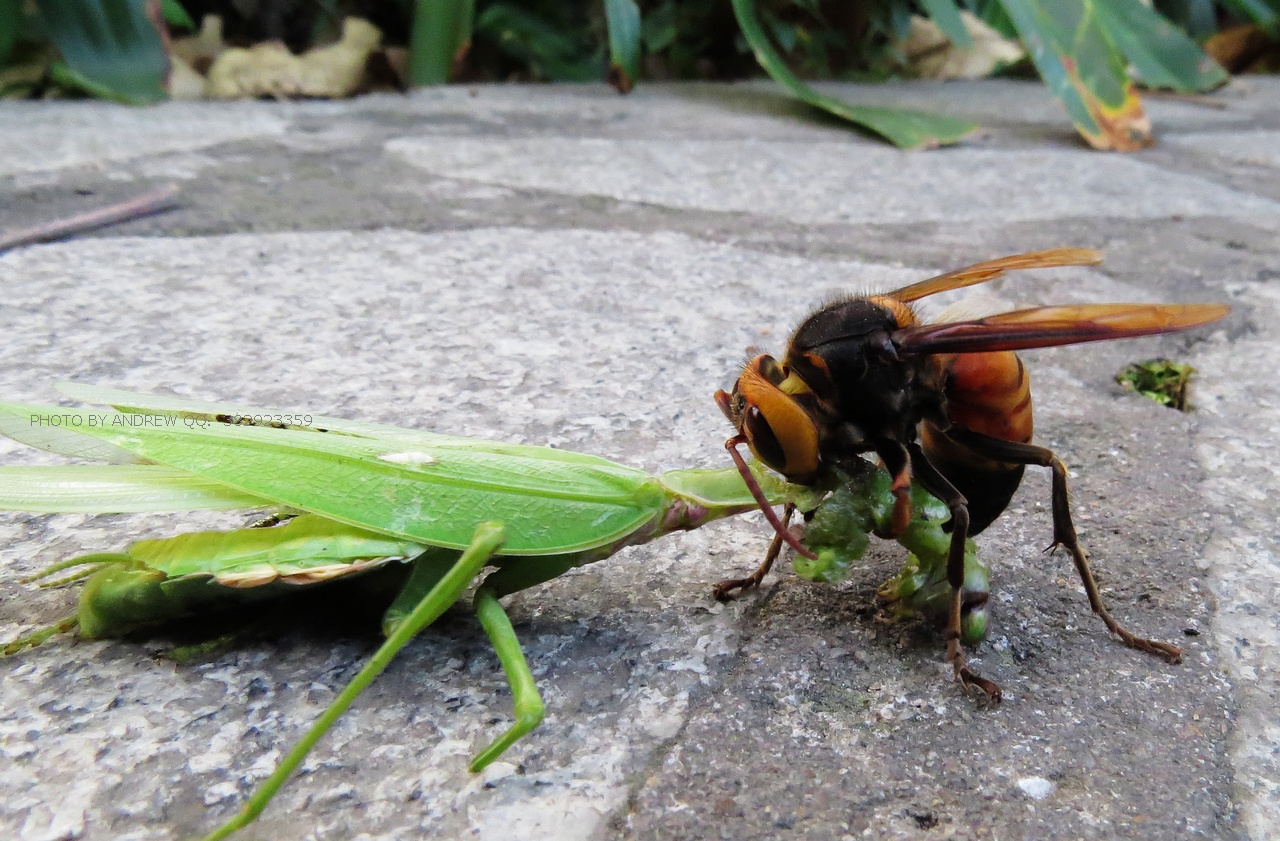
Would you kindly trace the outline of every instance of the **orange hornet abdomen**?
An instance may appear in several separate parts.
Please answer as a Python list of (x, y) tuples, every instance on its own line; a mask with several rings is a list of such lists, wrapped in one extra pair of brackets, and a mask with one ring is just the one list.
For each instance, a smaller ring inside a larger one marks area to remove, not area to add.
[[(938, 359), (945, 373), (943, 385), (948, 417), (953, 425), (987, 436), (1017, 443), (1029, 443), (1032, 437), (1033, 423), (1029, 378), (1021, 361), (1013, 351), (939, 355)], [(928, 458), (967, 499), (970, 515), (970, 533), (975, 534), (984, 529), (1002, 513), (1020, 483), (1024, 470), (1024, 465), (999, 462), (975, 453), (927, 420), (921, 427), (921, 444)]]

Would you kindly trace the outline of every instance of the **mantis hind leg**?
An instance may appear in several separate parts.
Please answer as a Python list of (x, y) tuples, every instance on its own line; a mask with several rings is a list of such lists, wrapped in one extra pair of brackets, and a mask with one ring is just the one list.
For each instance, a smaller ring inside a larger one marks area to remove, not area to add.
[(0, 656), (11, 656), (27, 648), (33, 648), (39, 646), (53, 636), (75, 630), (79, 625), (79, 619), (77, 615), (72, 615), (52, 624), (21, 635), (0, 648)]
[(375, 653), (362, 670), (356, 675), (234, 817), (205, 837), (204, 841), (217, 841), (243, 828), (256, 819), (274, 796), (336, 720), (349, 708), (356, 698), (387, 666), (393, 657), (420, 631), (440, 616), (459, 599), (480, 571), (497, 551), (506, 536), (503, 528), (498, 523), (482, 523), (476, 530), (471, 543), (442, 578), (436, 583)]
[(477, 616), (492, 644), (506, 674), (513, 697), (515, 721), (503, 734), (475, 756), (468, 767), (473, 772), (479, 772), (540, 723), (544, 714), (544, 705), (513, 627), (493, 590), (486, 586), (481, 586), (473, 600)]
[(954, 426), (947, 434), (953, 439), (981, 455), (1001, 461), (1050, 467), (1053, 474), (1052, 491), (1053, 541), (1050, 550), (1062, 546), (1069, 552), (1086, 592), (1092, 610), (1104, 623), (1110, 632), (1119, 638), (1126, 646), (1165, 658), (1174, 663), (1180, 662), (1181, 650), (1173, 645), (1140, 637), (1126, 630), (1107, 612), (1089, 564), (1087, 554), (1079, 542), (1070, 513), (1066, 467), (1050, 449), (1033, 445), (1010, 442), (977, 433)]

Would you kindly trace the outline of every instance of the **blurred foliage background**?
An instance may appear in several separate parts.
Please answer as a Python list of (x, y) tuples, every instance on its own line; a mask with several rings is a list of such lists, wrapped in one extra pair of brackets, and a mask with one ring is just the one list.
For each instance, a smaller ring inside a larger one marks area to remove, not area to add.
[(1149, 144), (1152, 134), (1137, 92), (1142, 86), (1190, 94), (1213, 90), (1233, 72), (1274, 71), (1280, 63), (1280, 0), (0, 0), (0, 96), (12, 98), (87, 95), (140, 104), (168, 98), (259, 96), (343, 96), (368, 90), (478, 81), (608, 82), (622, 93), (647, 80), (737, 80), (767, 74), (803, 100), (906, 148), (955, 142), (975, 127), (961, 118), (860, 105), (837, 98), (812, 82), (1037, 74), (1064, 105), (1080, 134), (1096, 148), (1130, 149)]

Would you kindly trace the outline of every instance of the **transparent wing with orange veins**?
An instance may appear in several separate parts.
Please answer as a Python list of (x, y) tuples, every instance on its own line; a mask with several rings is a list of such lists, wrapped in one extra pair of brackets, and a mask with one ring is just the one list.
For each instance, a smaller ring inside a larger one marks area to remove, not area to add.
[(893, 334), (892, 339), (901, 354), (946, 353), (964, 353), (1026, 349), (1142, 336), (1186, 330), (1216, 321), (1229, 313), (1230, 307), (1220, 304), (1157, 305), (1136, 304), (1101, 304), (1093, 305), (1042, 307), (1016, 311), (974, 320), (924, 325), (903, 329)]
[(1001, 276), (1007, 271), (1068, 266), (1097, 265), (1102, 259), (1101, 253), (1092, 249), (1080, 248), (1057, 248), (994, 259), (921, 281), (890, 293), (884, 296), (905, 303), (915, 301), (934, 294), (987, 282)]

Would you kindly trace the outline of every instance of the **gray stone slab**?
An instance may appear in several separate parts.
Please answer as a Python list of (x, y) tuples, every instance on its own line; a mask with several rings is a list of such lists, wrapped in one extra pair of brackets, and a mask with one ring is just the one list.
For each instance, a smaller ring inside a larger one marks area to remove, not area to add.
[(578, 138), (473, 139), (463, 144), (430, 136), (390, 141), (388, 151), (433, 174), (518, 188), (607, 197), (679, 208), (783, 216), (794, 221), (813, 223), (948, 221), (1014, 221), (1102, 215), (1125, 218), (1161, 218), (1202, 215), (1221, 216), (1280, 215), (1280, 203), (1224, 188), (1196, 177), (1175, 174), (1118, 156), (1101, 157), (1090, 152), (950, 149), (924, 155), (851, 142), (663, 141)]
[(1187, 133), (1167, 140), (1172, 145), (1218, 156), (1244, 163), (1262, 166), (1280, 167), (1280, 130), (1265, 130), (1264, 131), (1210, 132)]
[(382, 117), (394, 115), (402, 128), (408, 125), (424, 133), (451, 135), (485, 133), (528, 134), (534, 132), (560, 133), (570, 126), (577, 135), (621, 138), (846, 139), (852, 135), (847, 127), (834, 122), (793, 119), (808, 110), (773, 85), (746, 83), (737, 85), (661, 84), (641, 86), (625, 97), (598, 85), (562, 85), (550, 90), (528, 85), (454, 86), (416, 91), (406, 97), (368, 97), (355, 106), (361, 113)]
[(1280, 549), (1271, 502), (1280, 496), (1280, 466), (1274, 455), (1280, 428), (1280, 387), (1271, 377), (1257, 378), (1251, 370), (1263, 358), (1274, 363), (1280, 343), (1280, 300), (1273, 271), (1271, 277), (1242, 279), (1229, 287), (1239, 304), (1248, 308), (1257, 333), (1238, 342), (1212, 342), (1198, 356), (1197, 365), (1208, 373), (1197, 393), (1204, 425), (1196, 453), (1211, 478), (1201, 487), (1207, 508), (1212, 512), (1216, 529), (1203, 557), (1219, 602), (1214, 628), (1221, 656), (1241, 695), (1241, 708), (1233, 740), (1242, 823), (1252, 838), (1268, 838), (1280, 824), (1280, 732), (1276, 727), (1274, 699), (1280, 691), (1280, 619), (1273, 608), (1280, 579)]
[(159, 154), (203, 149), (227, 142), (279, 135), (288, 123), (260, 103), (238, 103), (229, 107), (210, 107), (202, 103), (170, 103), (152, 108), (135, 108), (107, 103), (64, 102), (56, 103), (8, 103), (0, 112), (0, 177), (106, 163)]

